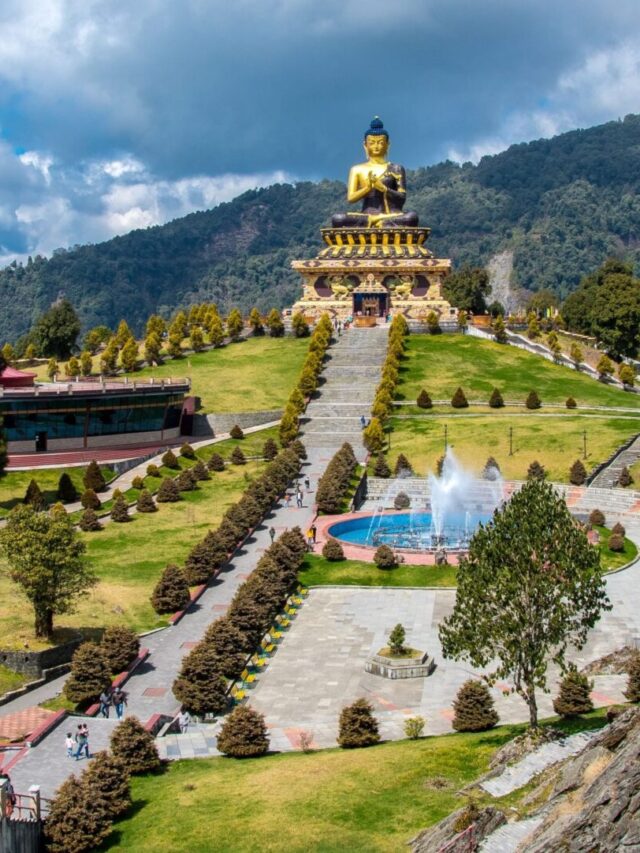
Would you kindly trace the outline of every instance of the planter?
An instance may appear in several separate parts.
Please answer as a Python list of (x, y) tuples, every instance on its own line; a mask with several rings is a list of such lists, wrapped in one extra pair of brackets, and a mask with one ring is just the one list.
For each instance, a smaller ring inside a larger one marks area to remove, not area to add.
[(377, 317), (373, 316), (356, 316), (354, 319), (354, 327), (375, 327), (377, 324)]
[(413, 657), (400, 657), (396, 658), (384, 656), (379, 654), (373, 656), (365, 661), (365, 671), (375, 675), (390, 679), (416, 678), (429, 676), (435, 669), (435, 660), (426, 653), (419, 653)]

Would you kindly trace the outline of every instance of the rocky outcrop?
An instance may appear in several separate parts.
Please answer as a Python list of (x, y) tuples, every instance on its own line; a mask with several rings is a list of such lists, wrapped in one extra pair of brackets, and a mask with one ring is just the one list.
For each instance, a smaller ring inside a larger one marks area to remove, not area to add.
[(471, 850), (475, 850), (481, 840), (507, 822), (503, 812), (493, 807), (489, 807), (479, 810), (471, 806), (456, 811), (435, 826), (425, 830), (409, 842), (413, 853), (436, 853), (446, 846), (447, 853), (467, 853)]

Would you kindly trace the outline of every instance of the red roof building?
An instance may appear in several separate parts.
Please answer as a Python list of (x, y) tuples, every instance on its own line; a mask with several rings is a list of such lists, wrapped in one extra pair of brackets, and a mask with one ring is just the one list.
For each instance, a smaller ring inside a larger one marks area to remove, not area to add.
[(4, 388), (20, 388), (33, 386), (36, 375), (35, 373), (23, 372), (6, 365), (0, 372), (0, 385)]

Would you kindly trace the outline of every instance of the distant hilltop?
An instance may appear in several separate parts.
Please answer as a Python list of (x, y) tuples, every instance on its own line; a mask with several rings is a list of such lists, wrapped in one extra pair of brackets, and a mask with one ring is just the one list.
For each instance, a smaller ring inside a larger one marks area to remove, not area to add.
[[(477, 165), (446, 162), (407, 173), (411, 207), (432, 230), (429, 245), (436, 255), (501, 270), (500, 292), (547, 287), (564, 296), (573, 290), (583, 275), (597, 268), (609, 254), (637, 262), (640, 242), (640, 115), (629, 115), (623, 120), (511, 147), (500, 154), (482, 159)], [(332, 213), (344, 207), (345, 186), (339, 182), (282, 184), (244, 194), (209, 211), (194, 213), (161, 226), (135, 231), (100, 244), (59, 251), (49, 260), (37, 257), (25, 265), (13, 264), (0, 272), (0, 303), (12, 309), (0, 313), (0, 342), (17, 340), (62, 291), (74, 303), (86, 328), (100, 324), (113, 326), (124, 316), (137, 331), (152, 312), (168, 312), (191, 301), (215, 301), (223, 311), (232, 306), (265, 308), (293, 303), (299, 294), (299, 281), (288, 265), (293, 258), (314, 257), (319, 245), (319, 228), (329, 222)]]

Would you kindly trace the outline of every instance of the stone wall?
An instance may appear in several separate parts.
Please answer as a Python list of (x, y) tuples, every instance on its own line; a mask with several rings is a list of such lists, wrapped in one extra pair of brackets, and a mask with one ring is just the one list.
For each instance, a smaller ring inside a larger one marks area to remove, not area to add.
[(69, 662), (76, 648), (84, 640), (80, 636), (72, 641), (37, 652), (25, 650), (20, 651), (0, 649), (0, 663), (13, 671), (36, 678), (42, 677), (43, 671)]
[(283, 409), (265, 411), (200, 415), (194, 416), (194, 436), (218, 435), (229, 432), (235, 424), (244, 429), (257, 426), (262, 424), (279, 421), (283, 413)]

